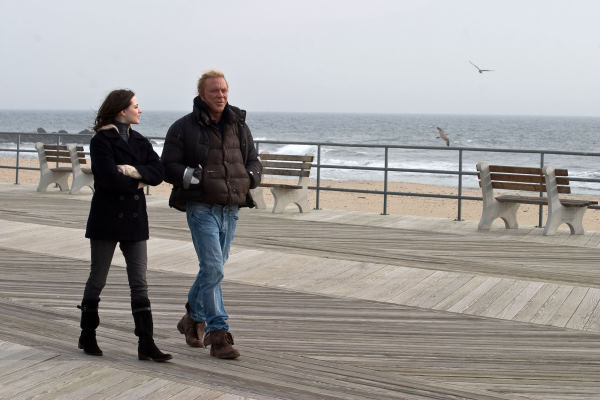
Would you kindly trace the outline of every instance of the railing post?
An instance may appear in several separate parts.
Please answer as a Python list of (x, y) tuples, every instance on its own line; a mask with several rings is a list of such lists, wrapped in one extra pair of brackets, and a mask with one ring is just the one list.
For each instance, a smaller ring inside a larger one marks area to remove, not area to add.
[(463, 161), (463, 151), (461, 148), (459, 151), (459, 164), (458, 185), (458, 210), (457, 221), (462, 221), (462, 179), (463, 165), (462, 167)]
[[(542, 228), (543, 226), (543, 206), (544, 205), (540, 204), (538, 210), (538, 228)], [(544, 153), (540, 151), (540, 168), (543, 169), (544, 165)], [(543, 197), (543, 193), (541, 192), (540, 191), (539, 196), (539, 197)]]
[(16, 163), (15, 182), (15, 184), (19, 184), (19, 170), (20, 162), (19, 164), (20, 156), (20, 146), (21, 136), (19, 133), (17, 136), (17, 141), (16, 154), (17, 152)]
[(320, 210), (320, 182), (321, 150), (321, 144), (317, 144), (317, 171), (316, 192), (316, 199), (315, 210)]
[(383, 211), (382, 215), (387, 215), (387, 208), (388, 186), (388, 157), (389, 149), (386, 145), (385, 147), (385, 151), (384, 168), (384, 194)]

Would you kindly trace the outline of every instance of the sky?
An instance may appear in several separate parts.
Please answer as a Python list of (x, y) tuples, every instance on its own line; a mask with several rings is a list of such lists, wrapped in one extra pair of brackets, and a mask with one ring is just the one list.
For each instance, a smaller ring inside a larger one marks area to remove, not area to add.
[[(0, 0), (0, 109), (96, 110), (111, 89), (129, 88), (135, 91), (142, 110), (190, 111), (198, 77), (210, 68), (223, 70), (230, 85), (229, 103), (251, 111), (292, 112), (388, 113), (590, 116), (600, 116), (600, 0), (505, 0), (501, 1), (461, 0), (306, 0), (293, 2), (281, 0), (229, 0), (225, 2), (196, 0)], [(468, 61), (493, 71), (480, 74)]]

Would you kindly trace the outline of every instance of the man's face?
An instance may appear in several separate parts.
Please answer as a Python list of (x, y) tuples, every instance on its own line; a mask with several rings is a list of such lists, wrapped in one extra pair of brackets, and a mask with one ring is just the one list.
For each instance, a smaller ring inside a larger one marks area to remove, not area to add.
[(222, 113), (227, 103), (228, 97), (228, 85), (224, 78), (220, 77), (214, 77), (206, 80), (203, 93), (200, 94), (200, 98), (207, 104), (211, 112), (218, 114)]

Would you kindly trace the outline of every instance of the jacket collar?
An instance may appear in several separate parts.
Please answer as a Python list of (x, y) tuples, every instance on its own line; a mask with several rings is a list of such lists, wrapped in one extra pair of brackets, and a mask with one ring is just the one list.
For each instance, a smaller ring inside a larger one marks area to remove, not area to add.
[[(208, 111), (208, 107), (204, 101), (198, 96), (195, 96), (193, 103), (193, 111), (192, 113), (197, 121), (201, 124), (207, 126), (213, 124)], [(225, 108), (223, 112), (222, 119), (227, 123), (234, 123), (245, 120), (245, 111), (233, 106), (228, 103)]]
[[(102, 127), (95, 133), (102, 133), (106, 137), (112, 141), (114, 146), (118, 147), (126, 151), (132, 155), (137, 159), (137, 154), (135, 150), (139, 146), (132, 146), (127, 142), (124, 141), (120, 136), (117, 126), (113, 124), (108, 124)], [(129, 141), (136, 141), (143, 140), (143, 137), (138, 132), (130, 128), (129, 126), (128, 131), (129, 137)]]
[[(97, 133), (101, 131), (104, 131), (113, 129), (119, 133), (119, 128), (114, 124), (107, 124), (99, 128)], [(127, 134), (131, 133), (131, 124), (127, 129)]]

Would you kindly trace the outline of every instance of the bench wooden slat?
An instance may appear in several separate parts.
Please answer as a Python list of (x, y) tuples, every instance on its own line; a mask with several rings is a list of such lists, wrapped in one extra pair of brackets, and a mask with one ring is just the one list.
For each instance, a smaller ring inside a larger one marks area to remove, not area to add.
[[(548, 201), (547, 197), (531, 197), (512, 195), (503, 195), (495, 197), (497, 200), (503, 202), (508, 202), (528, 204), (540, 204), (547, 205)], [(561, 204), (566, 207), (579, 207), (593, 205), (598, 204), (598, 202), (589, 200), (567, 199), (560, 199)]]
[[(510, 166), (494, 165), (490, 165), (489, 168), (490, 172), (501, 172), (518, 174), (543, 175), (541, 168), (529, 167)], [(555, 169), (555, 174), (558, 176), (568, 176), (568, 169)]]
[(263, 176), (268, 175), (276, 175), (289, 176), (308, 177), (310, 174), (310, 170), (301, 170), (281, 169), (267, 168), (263, 168)]
[(58, 145), (44, 144), (43, 146), (45, 151), (50, 150), (67, 150), (68, 152), (68, 147), (65, 145)]
[(599, 203), (596, 201), (587, 200), (567, 199), (560, 199), (561, 204), (566, 207), (576, 207), (585, 206), (596, 205)]
[[(528, 182), (545, 184), (545, 179), (543, 175), (521, 175), (498, 173), (491, 173), (490, 175), (492, 181), (499, 181), (522, 182)], [(569, 185), (569, 179), (564, 177), (556, 178), (557, 184), (562, 185)]]
[(72, 168), (70, 167), (57, 167), (53, 168), (50, 168), (51, 171), (58, 172), (71, 172), (72, 170)]
[(315, 156), (309, 155), (289, 155), (281, 154), (261, 153), (259, 156), (261, 161), (274, 160), (296, 161), (299, 162), (312, 162)]
[(53, 157), (48, 157), (47, 155), (46, 160), (46, 161), (51, 162), (67, 163), (71, 163), (71, 159), (69, 158), (65, 158), (59, 157), (61, 158)]
[(293, 162), (273, 161), (261, 161), (263, 167), (275, 168), (298, 169), (304, 169), (308, 170), (312, 167), (312, 163), (308, 162)]
[[(492, 187), (496, 189), (515, 190), (536, 192), (541, 193), (546, 192), (546, 186), (541, 184), (530, 184), (520, 183), (506, 182), (492, 181)], [(569, 186), (557, 186), (558, 193), (570, 194), (571, 192)]]
[(302, 189), (302, 186), (298, 185), (289, 184), (275, 183), (261, 183), (260, 186), (265, 187), (277, 187), (281, 188), (298, 189)]
[(513, 195), (502, 195), (496, 197), (496, 200), (503, 202), (523, 203), (526, 204), (540, 204), (547, 205), (549, 200), (545, 197), (533, 197)]
[[(533, 175), (510, 174), (496, 173), (490, 173), (491, 181), (503, 181), (520, 182), (524, 182), (545, 183), (545, 179), (543, 176)], [(562, 185), (570, 185), (570, 180), (566, 177), (557, 177), (556, 180), (557, 184)], [(480, 181), (481, 178), (480, 173), (478, 173), (477, 176)]]
[(67, 150), (68, 151), (62, 150), (48, 150), (50, 151), (45, 151), (46, 156), (65, 156), (69, 157), (70, 156), (70, 152)]

